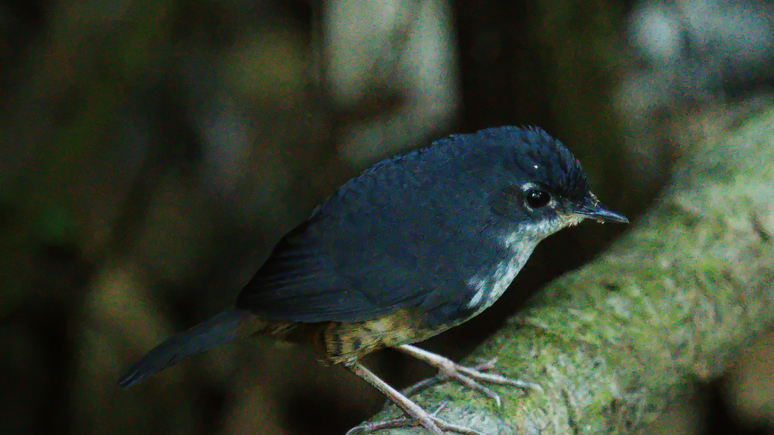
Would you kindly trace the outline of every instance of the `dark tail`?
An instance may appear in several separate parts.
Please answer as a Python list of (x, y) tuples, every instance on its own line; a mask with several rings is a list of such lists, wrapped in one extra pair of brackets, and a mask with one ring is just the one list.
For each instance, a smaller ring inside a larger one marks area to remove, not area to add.
[(243, 310), (233, 308), (223, 312), (208, 320), (168, 339), (150, 351), (135, 364), (120, 378), (118, 383), (120, 387), (127, 388), (155, 373), (175, 364), (182, 359), (205, 351), (213, 347), (224, 344), (238, 337), (249, 335), (252, 331), (245, 327), (255, 317)]

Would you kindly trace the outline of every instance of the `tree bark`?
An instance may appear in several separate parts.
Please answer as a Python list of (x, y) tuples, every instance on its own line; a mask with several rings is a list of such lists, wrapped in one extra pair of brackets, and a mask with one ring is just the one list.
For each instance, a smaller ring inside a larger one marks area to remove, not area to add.
[[(488, 398), (453, 383), (441, 384), (412, 397), (429, 411), (445, 403), (438, 417), (450, 422), (465, 425), (487, 434), (553, 434), (632, 433), (654, 420), (691, 381), (716, 378), (751, 338), (771, 323), (773, 309), (774, 251), (774, 110), (748, 120), (734, 130), (697, 145), (692, 154), (678, 164), (672, 183), (652, 209), (631, 226), (630, 231), (594, 262), (551, 283), (520, 313), (470, 357), (468, 362), (496, 357), (500, 373), (540, 384), (546, 392), (524, 392), (506, 387), (493, 387), (504, 401), (499, 410)], [(420, 426), (383, 432), (393, 434), (426, 433)], [(392, 406), (375, 418), (380, 420), (400, 415)]]

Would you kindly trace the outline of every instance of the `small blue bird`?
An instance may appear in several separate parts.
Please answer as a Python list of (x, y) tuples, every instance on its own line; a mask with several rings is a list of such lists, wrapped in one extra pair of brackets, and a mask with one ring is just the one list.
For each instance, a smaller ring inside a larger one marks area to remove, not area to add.
[[(236, 300), (236, 306), (156, 346), (120, 378), (119, 385), (126, 388), (182, 359), (240, 337), (259, 335), (290, 342), (312, 344), (323, 363), (341, 364), (385, 394), (407, 415), (398, 425), (419, 423), (435, 435), (448, 431), (471, 433), (469, 429), (439, 420), (379, 378), (357, 361), (363, 356), (380, 348), (393, 347), (436, 366), (447, 376), (499, 400), (497, 395), (478, 381), (524, 386), (516, 380), (466, 367), (411, 345), (469, 320), (493, 304), (504, 293), (541, 239), (590, 217), (600, 222), (627, 223), (627, 218), (604, 207), (592, 192), (579, 161), (558, 141), (539, 128), (498, 127), (471, 134), (449, 136), (423, 148), (379, 162), (345, 184), (313, 211), (310, 217), (284, 236)], [(385, 426), (366, 423), (349, 431), (357, 434), (380, 429)]]

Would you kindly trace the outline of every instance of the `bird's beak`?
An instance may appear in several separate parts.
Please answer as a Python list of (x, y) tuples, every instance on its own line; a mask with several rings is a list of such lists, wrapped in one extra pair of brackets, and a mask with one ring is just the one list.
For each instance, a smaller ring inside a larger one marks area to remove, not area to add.
[(628, 219), (624, 216), (611, 210), (599, 202), (597, 198), (592, 193), (591, 195), (575, 206), (573, 211), (577, 214), (581, 215), (586, 218), (594, 219), (601, 223), (609, 222), (618, 223), (629, 223)]

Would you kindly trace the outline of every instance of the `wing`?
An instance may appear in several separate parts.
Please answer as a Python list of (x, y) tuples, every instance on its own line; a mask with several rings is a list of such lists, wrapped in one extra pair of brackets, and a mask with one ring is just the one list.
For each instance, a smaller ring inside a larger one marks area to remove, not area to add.
[(400, 309), (418, 308), (429, 325), (451, 322), (469, 317), (473, 309), (469, 304), (475, 292), (468, 283), (469, 271), (481, 268), (475, 264), (485, 257), (459, 248), (467, 244), (445, 240), (427, 240), (423, 243), (404, 243), (400, 241), (427, 235), (412, 234), (403, 227), (403, 234), (387, 237), (368, 237), (361, 234), (330, 238), (331, 231), (322, 230), (307, 221), (289, 233), (279, 242), (266, 262), (241, 292), (236, 303), (237, 307), (269, 320), (311, 323), (322, 322), (359, 322), (379, 318)]
[(498, 179), (489, 168), (499, 161), (498, 155), (485, 149), (458, 159), (462, 148), (450, 150), (419, 151), (378, 163), (344, 185), (315, 210), (310, 218), (285, 236), (277, 245), (271, 255), (238, 297), (237, 306), (266, 319), (296, 322), (355, 322), (375, 319), (401, 309), (418, 308), (424, 318), (448, 323), (469, 314), (469, 304), (476, 291), (469, 284), (470, 279), (482, 270), (497, 265), (502, 247), (493, 246), (492, 220), (488, 192)]
[[(407, 286), (405, 282), (418, 282), (413, 276), (416, 272), (411, 270), (404, 270), (387, 256), (378, 256), (365, 263), (357, 264), (343, 264), (337, 250), (332, 253), (323, 249), (328, 245), (318, 231), (308, 231), (312, 222), (306, 221), (285, 236), (276, 246), (268, 259), (239, 295), (236, 305), (266, 319), (273, 320), (310, 323), (331, 321), (344, 322), (357, 322), (377, 318), (404, 307), (421, 304), (423, 295), (427, 294), (421, 286)], [(357, 267), (357, 273), (341, 273), (351, 267)]]

